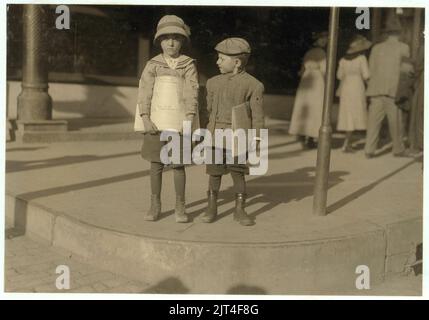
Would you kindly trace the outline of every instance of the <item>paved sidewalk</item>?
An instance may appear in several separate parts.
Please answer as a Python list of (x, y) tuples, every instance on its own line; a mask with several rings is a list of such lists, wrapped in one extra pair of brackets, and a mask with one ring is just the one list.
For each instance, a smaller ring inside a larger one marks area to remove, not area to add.
[[(158, 259), (168, 272), (161, 275), (149, 292), (160, 292), (156, 285), (180, 287), (180, 283), (174, 283), (175, 267), (184, 257), (172, 254), (168, 246), (161, 248), (165, 244), (178, 244), (190, 252), (206, 253), (218, 262), (225, 257), (225, 249), (247, 247), (271, 253), (278, 247), (292, 255), (287, 261), (291, 284), (296, 278), (292, 272), (302, 272), (302, 254), (312, 275), (325, 272), (325, 280), (355, 278), (354, 269), (364, 260), (373, 263), (372, 274), (380, 278), (385, 274), (399, 274), (415, 255), (414, 250), (421, 242), (421, 230), (423, 187), (422, 159), (394, 158), (387, 148), (375, 159), (365, 159), (362, 148), (362, 140), (356, 143), (360, 150), (353, 154), (341, 153), (342, 135), (334, 134), (330, 169), (327, 217), (312, 216), (312, 206), (317, 150), (303, 151), (293, 137), (287, 135), (285, 122), (270, 122), (269, 151), (269, 167), (266, 175), (249, 177), (247, 185), (249, 196), (246, 209), (256, 220), (256, 225), (244, 228), (232, 220), (233, 202), (232, 180), (229, 176), (223, 179), (219, 202), (219, 219), (213, 224), (200, 223), (198, 218), (206, 208), (207, 177), (204, 166), (188, 166), (187, 171), (187, 211), (193, 221), (188, 224), (177, 224), (174, 219), (174, 188), (172, 170), (166, 170), (163, 179), (161, 220), (155, 223), (143, 221), (143, 213), (149, 208), (150, 192), (149, 164), (140, 157), (140, 140), (23, 144), (14, 142), (6, 144), (6, 209), (9, 222), (31, 227), (33, 231), (57, 247), (67, 248), (85, 258), (88, 264), (95, 259), (100, 267), (118, 272), (127, 277), (147, 282), (153, 281), (147, 271), (165, 270), (158, 265), (142, 267), (142, 262), (158, 261), (153, 255), (159, 255)], [(12, 260), (7, 276), (11, 290), (55, 290), (55, 267), (65, 261), (63, 257), (50, 259), (41, 254), (41, 248), (35, 258), (8, 257)], [(71, 290), (108, 290), (103, 280), (77, 269), (76, 280)], [(23, 273), (15, 270), (14, 260), (30, 265), (37, 260), (36, 272), (41, 267), (39, 278), (28, 277), (36, 283), (29, 287), (24, 283), (13, 284)], [(121, 292), (119, 287), (130, 285), (133, 289), (123, 289), (127, 292), (144, 290), (145, 285), (125, 280), (112, 291)], [(182, 283), (189, 289), (197, 277), (192, 264)], [(8, 255), (19, 254), (20, 236), (6, 241), (12, 245)], [(117, 279), (115, 274), (101, 272), (107, 279)], [(90, 284), (77, 279), (88, 276)], [(307, 277), (308, 285), (319, 280)], [(269, 257), (287, 257), (284, 252)], [(319, 244), (327, 250), (321, 252), (316, 249)], [(332, 264), (337, 268), (332, 270), (326, 267)], [(228, 292), (223, 287), (216, 292)], [(215, 244), (210, 249), (204, 244)], [(209, 283), (206, 288), (211, 288), (215, 283)], [(146, 259), (145, 251), (152, 255)], [(15, 240), (18, 252), (14, 251)], [(225, 264), (221, 267), (232, 270)]]
[[(62, 253), (50, 246), (35, 241), (23, 236), (5, 239), (5, 292), (49, 293), (142, 293), (147, 289), (148, 285), (140, 282), (134, 281), (118, 275), (92, 267), (82, 262), (81, 259), (70, 254), (66, 256)], [(70, 273), (70, 289), (57, 289), (56, 284), (56, 279), (61, 275), (56, 273), (56, 268), (60, 265), (64, 265), (69, 267)]]
[[(374, 220), (374, 227), (380, 222), (394, 222), (403, 218), (422, 217), (422, 164), (415, 160), (407, 158), (394, 158), (389, 152), (368, 161), (361, 150), (353, 154), (344, 154), (338, 149), (332, 150), (328, 197), (328, 209), (330, 213), (326, 219), (316, 219), (312, 214), (312, 206), (317, 150), (303, 151), (293, 137), (286, 135), (280, 124), (270, 131), (269, 161), (268, 172), (262, 176), (248, 176), (247, 181), (247, 212), (258, 220), (255, 226), (246, 230), (231, 221), (234, 202), (231, 177), (226, 175), (222, 180), (221, 192), (219, 196), (219, 220), (209, 225), (199, 223), (187, 224), (178, 224), (174, 222), (173, 211), (175, 202), (172, 170), (167, 170), (163, 176), (162, 205), (162, 217), (157, 223), (147, 223), (141, 218), (150, 205), (150, 164), (140, 158), (141, 141), (72, 142), (44, 144), (30, 144), (8, 143), (6, 153), (6, 194), (49, 209), (57, 214), (71, 216), (77, 220), (96, 226), (129, 234), (181, 240), (254, 242), (255, 243), (309, 239), (333, 236), (333, 228), (339, 235), (361, 232), (355, 219), (363, 223)], [(194, 219), (201, 215), (207, 205), (206, 195), (208, 180), (204, 165), (187, 167), (186, 197), (188, 214)], [(26, 214), (26, 205), (17, 201), (13, 210), (16, 219)], [(338, 137), (332, 145), (338, 145)], [(361, 225), (366, 231), (368, 226)]]
[[(5, 292), (50, 293), (143, 293), (151, 287), (146, 284), (131, 280), (93, 267), (81, 262), (79, 258), (70, 255), (65, 256), (52, 247), (37, 242), (26, 237), (21, 236), (5, 240)], [(337, 293), (343, 295), (397, 295), (399, 291), (403, 296), (419, 296), (422, 292), (422, 276), (412, 273), (392, 278), (381, 284), (375, 286), (371, 286), (370, 290), (348, 291)], [(56, 280), (59, 275), (55, 272), (57, 265), (67, 265), (70, 269), (70, 290), (58, 290), (55, 285)], [(158, 293), (164, 293), (161, 287)], [(152, 293), (157, 292), (151, 289)]]

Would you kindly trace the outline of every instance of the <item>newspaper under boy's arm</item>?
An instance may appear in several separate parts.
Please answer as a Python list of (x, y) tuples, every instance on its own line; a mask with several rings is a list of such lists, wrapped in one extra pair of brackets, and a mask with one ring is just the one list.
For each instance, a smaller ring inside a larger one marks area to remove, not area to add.
[(264, 118), (263, 101), (264, 87), (262, 83), (259, 83), (254, 90), (249, 100), (251, 112), (252, 128), (257, 130), (256, 131), (256, 137), (258, 137), (259, 139), (260, 133), (260, 129), (263, 129), (265, 125), (264, 124)]

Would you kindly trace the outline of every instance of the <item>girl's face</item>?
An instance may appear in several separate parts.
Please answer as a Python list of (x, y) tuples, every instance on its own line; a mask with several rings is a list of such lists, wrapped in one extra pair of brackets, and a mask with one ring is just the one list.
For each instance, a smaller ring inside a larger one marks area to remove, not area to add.
[(160, 43), (163, 53), (173, 58), (175, 58), (179, 56), (183, 43), (183, 37), (179, 35), (175, 34), (169, 34), (162, 37)]
[(234, 72), (239, 66), (240, 63), (239, 60), (224, 54), (220, 53), (218, 53), (218, 58), (216, 63), (219, 69), (222, 74)]

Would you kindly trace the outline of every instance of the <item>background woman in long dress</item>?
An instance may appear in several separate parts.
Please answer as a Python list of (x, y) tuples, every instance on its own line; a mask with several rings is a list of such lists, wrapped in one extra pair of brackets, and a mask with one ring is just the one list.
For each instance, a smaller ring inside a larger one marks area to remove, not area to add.
[(337, 72), (337, 78), (341, 81), (339, 89), (337, 93), (340, 99), (337, 127), (337, 131), (346, 131), (346, 137), (342, 148), (343, 152), (352, 152), (351, 138), (354, 130), (366, 130), (367, 126), (367, 106), (364, 81), (368, 80), (370, 76), (368, 63), (364, 53), (371, 45), (371, 42), (361, 35), (357, 35), (350, 44), (345, 56), (340, 60)]
[(323, 102), (325, 83), (324, 77), (326, 70), (326, 54), (324, 49), (327, 45), (328, 35), (327, 31), (315, 34), (314, 47), (305, 54), (301, 70), (301, 78), (299, 86), (296, 93), (289, 131), (290, 135), (297, 135), (304, 148), (312, 148), (317, 147), (313, 139), (318, 137), (318, 132), (321, 124), (323, 108)]

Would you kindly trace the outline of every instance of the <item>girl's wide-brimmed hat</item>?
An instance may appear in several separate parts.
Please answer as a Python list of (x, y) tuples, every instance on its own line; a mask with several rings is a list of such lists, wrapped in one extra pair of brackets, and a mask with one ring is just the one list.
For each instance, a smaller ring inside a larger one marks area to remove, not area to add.
[(156, 41), (160, 36), (168, 34), (178, 34), (184, 36), (189, 42), (190, 38), (190, 33), (191, 35), (190, 29), (184, 22), (180, 17), (173, 15), (167, 15), (162, 17), (158, 23), (157, 28), (156, 35), (155, 33), (154, 41)]
[(358, 34), (350, 44), (348, 49), (346, 53), (349, 54), (350, 54), (363, 51), (368, 49), (371, 47), (372, 43), (372, 42), (367, 39), (363, 36)]

